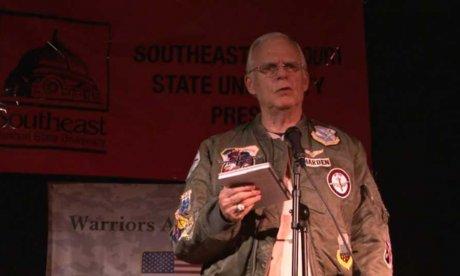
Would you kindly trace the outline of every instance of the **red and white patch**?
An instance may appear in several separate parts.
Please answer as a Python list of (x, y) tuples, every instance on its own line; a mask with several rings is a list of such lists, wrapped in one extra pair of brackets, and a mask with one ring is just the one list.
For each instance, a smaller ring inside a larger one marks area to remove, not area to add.
[(258, 147), (254, 145), (238, 148), (227, 148), (222, 151), (221, 154), (223, 161), (222, 167), (221, 168), (221, 172), (226, 172), (245, 167), (255, 165), (256, 163), (256, 156), (259, 149)]
[(329, 172), (327, 176), (327, 182), (329, 187), (334, 194), (341, 198), (345, 198), (349, 196), (351, 189), (351, 179), (347, 172), (344, 170), (340, 168), (334, 168), (329, 171)]
[(392, 256), (392, 252), (391, 243), (389, 241), (385, 241), (385, 249), (383, 257), (384, 261), (388, 268), (392, 269), (392, 261), (393, 257)]

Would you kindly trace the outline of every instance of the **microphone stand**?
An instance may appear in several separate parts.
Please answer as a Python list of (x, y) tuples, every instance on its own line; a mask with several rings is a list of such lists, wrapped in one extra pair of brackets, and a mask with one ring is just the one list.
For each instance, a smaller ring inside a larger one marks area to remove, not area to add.
[[(298, 266), (299, 252), (301, 246), (302, 266), (301, 276), (308, 276), (308, 263), (307, 228), (309, 212), (308, 207), (300, 203), (301, 194), (300, 187), (300, 173), (301, 169), (306, 167), (304, 155), (300, 154), (295, 154), (294, 157), (293, 177), (292, 196), (292, 221), (291, 225), (293, 242), (292, 253), (292, 276), (299, 276)], [(299, 242), (299, 236), (300, 238), (300, 245)]]

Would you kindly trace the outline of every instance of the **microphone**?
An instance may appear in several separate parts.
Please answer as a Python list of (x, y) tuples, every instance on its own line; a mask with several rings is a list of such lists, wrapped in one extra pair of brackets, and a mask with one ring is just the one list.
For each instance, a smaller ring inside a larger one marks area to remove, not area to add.
[(288, 128), (285, 133), (285, 137), (291, 145), (295, 161), (299, 163), (302, 167), (306, 167), (305, 160), (305, 152), (301, 144), (301, 133), (299, 128), (295, 126)]

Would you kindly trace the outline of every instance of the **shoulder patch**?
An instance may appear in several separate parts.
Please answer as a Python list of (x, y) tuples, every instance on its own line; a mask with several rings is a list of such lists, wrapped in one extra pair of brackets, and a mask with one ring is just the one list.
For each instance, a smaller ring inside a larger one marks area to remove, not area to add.
[(328, 128), (322, 126), (316, 125), (315, 127), (314, 125), (315, 131), (310, 132), (313, 139), (327, 146), (336, 145), (340, 142), (340, 138), (336, 135), (336, 131), (334, 129)]
[(192, 191), (193, 190), (189, 189), (182, 194), (180, 200), (180, 205), (178, 211), (179, 214), (182, 215), (188, 215), (191, 207), (191, 197)]
[(250, 145), (252, 146), (233, 148), (226, 148), (221, 152), (221, 156), (223, 160), (223, 164), (221, 168), (221, 172), (227, 172), (236, 169), (244, 167), (251, 166), (255, 164), (255, 158), (259, 150), (259, 148), (255, 145)]
[(175, 223), (172, 228), (170, 235), (173, 241), (177, 242), (183, 238), (188, 239), (191, 237), (193, 231), (194, 219), (193, 215), (191, 213), (191, 199), (192, 191), (193, 190), (189, 189), (182, 194), (180, 198), (180, 204), (174, 215)]

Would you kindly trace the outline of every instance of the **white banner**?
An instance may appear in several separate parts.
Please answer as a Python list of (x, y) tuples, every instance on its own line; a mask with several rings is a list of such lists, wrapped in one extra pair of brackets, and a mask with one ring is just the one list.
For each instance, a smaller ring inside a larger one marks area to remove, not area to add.
[(173, 214), (179, 203), (179, 197), (183, 190), (183, 184), (118, 184), (48, 183), (49, 203), (48, 258), (47, 265), (47, 275), (73, 275), (77, 276), (102, 275), (195, 275), (199, 274), (200, 266), (188, 264), (174, 259), (169, 234), (173, 221)]

